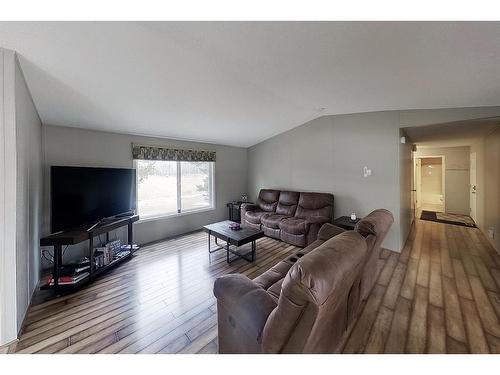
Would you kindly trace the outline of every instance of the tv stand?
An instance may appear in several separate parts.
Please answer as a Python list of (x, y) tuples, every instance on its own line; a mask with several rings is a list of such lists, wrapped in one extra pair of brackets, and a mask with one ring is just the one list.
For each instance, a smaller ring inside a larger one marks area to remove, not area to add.
[[(101, 273), (123, 261), (129, 259), (133, 256), (133, 223), (139, 220), (139, 215), (126, 216), (128, 217), (117, 218), (111, 221), (104, 221), (90, 230), (87, 228), (83, 228), (55, 233), (40, 239), (40, 246), (52, 246), (54, 249), (54, 263), (52, 276), (54, 281), (54, 285), (46, 285), (43, 289), (53, 289), (58, 292), (62, 289), (74, 288), (91, 281)], [(89, 257), (90, 263), (89, 276), (75, 284), (68, 286), (59, 285), (59, 268), (63, 265), (62, 250), (63, 245), (64, 246), (77, 244), (89, 240)], [(95, 268), (94, 259), (94, 238), (101, 234), (106, 234), (106, 242), (109, 242), (109, 232), (113, 230), (124, 226), (128, 226), (128, 243), (130, 246), (130, 254), (114, 260), (106, 266)]]
[(127, 213), (122, 213), (114, 216), (115, 219), (123, 218), (132, 216), (135, 214), (132, 212), (125, 212)]

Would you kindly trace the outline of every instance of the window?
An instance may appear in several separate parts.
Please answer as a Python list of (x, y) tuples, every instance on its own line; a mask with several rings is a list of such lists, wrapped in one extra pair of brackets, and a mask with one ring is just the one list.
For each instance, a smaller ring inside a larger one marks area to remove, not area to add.
[(143, 218), (162, 216), (205, 209), (213, 208), (214, 197), (213, 188), (213, 162), (162, 161), (136, 160), (138, 187), (138, 213)]

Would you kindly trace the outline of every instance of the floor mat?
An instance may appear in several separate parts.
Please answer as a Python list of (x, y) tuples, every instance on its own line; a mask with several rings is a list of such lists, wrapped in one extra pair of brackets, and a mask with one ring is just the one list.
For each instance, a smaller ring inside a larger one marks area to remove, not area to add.
[(476, 226), (474, 222), (469, 216), (463, 215), (452, 214), (437, 212), (423, 210), (420, 219), (423, 220), (431, 221), (449, 224), (456, 225), (471, 227), (476, 228)]

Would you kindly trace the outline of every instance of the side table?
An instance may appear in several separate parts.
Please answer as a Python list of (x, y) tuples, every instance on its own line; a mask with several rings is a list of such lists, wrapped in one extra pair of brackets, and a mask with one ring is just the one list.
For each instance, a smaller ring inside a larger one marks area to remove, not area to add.
[(254, 202), (252, 202), (233, 201), (226, 204), (228, 208), (228, 217), (230, 221), (241, 222), (241, 205), (244, 203), (252, 204)]
[(351, 220), (350, 216), (341, 216), (333, 221), (333, 224), (344, 229), (349, 230), (354, 230), (354, 228), (356, 224), (360, 219), (361, 218), (358, 218), (354, 221)]

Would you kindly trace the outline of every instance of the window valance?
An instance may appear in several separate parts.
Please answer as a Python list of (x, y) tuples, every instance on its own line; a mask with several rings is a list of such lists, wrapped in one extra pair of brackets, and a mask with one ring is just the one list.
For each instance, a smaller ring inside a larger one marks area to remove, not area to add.
[(216, 152), (214, 151), (199, 150), (185, 149), (181, 149), (166, 147), (139, 145), (132, 145), (132, 153), (133, 159), (148, 160), (180, 161), (196, 161), (215, 162), (216, 158)]

